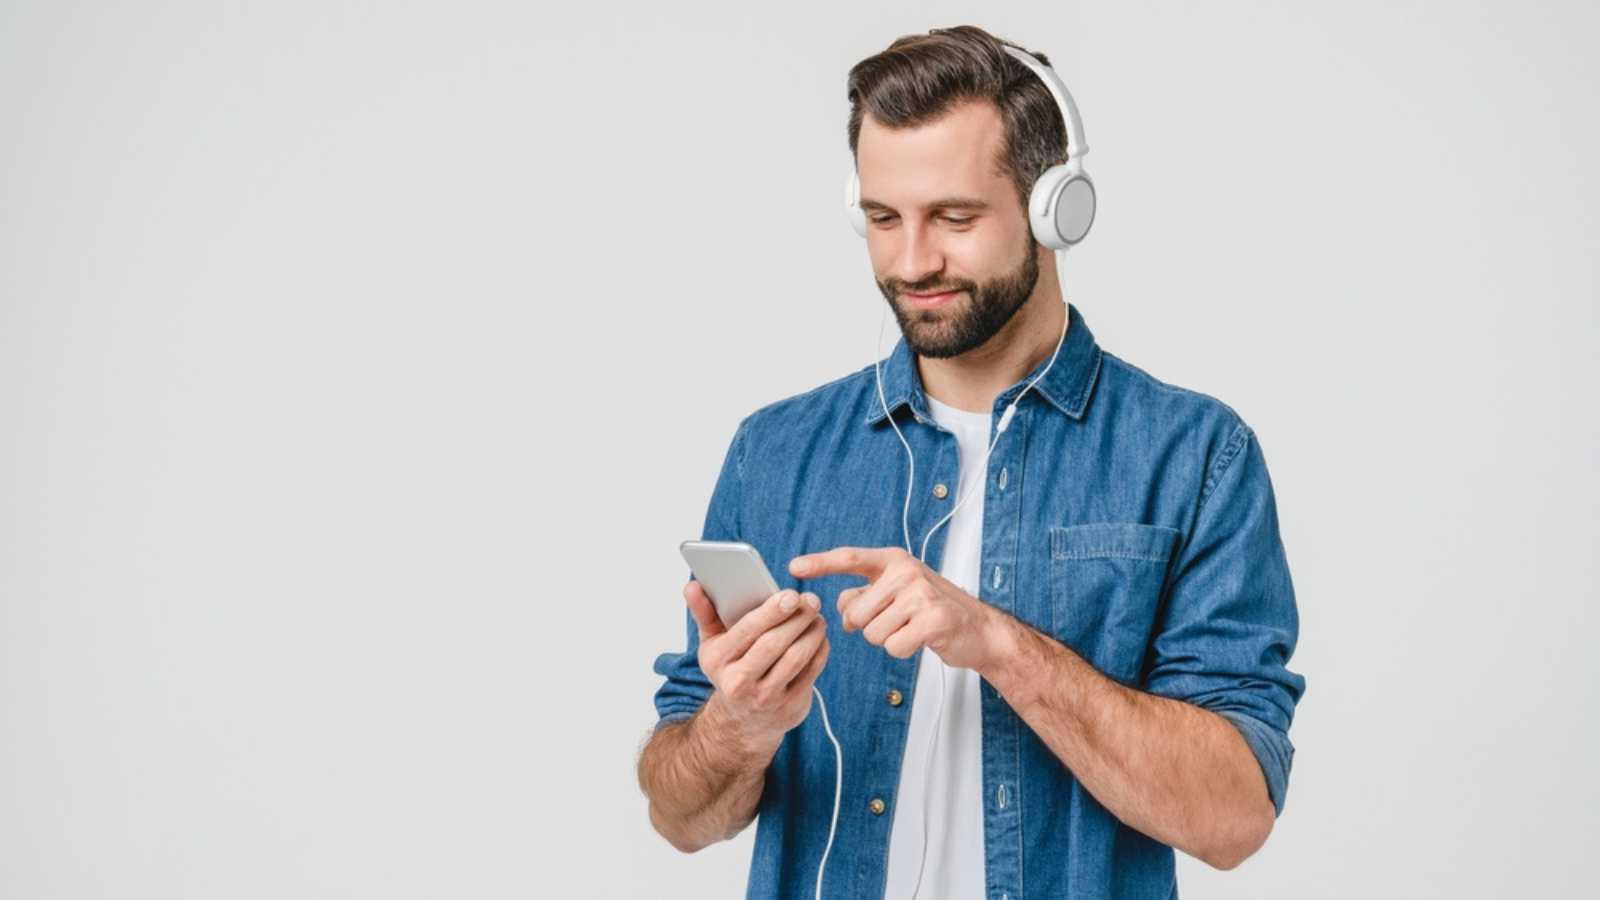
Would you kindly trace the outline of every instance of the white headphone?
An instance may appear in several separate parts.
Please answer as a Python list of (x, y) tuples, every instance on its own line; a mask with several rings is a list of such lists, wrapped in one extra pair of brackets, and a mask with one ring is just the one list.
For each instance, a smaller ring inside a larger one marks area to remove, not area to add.
[[(1037, 178), (1031, 189), (1028, 212), (1032, 233), (1038, 243), (1054, 250), (1065, 250), (1079, 243), (1088, 233), (1096, 212), (1096, 194), (1092, 181), (1084, 169), (1082, 158), (1088, 152), (1082, 122), (1075, 104), (1065, 85), (1050, 67), (1043, 64), (1030, 54), (1008, 44), (1003, 44), (1003, 49), (1034, 72), (1050, 91), (1062, 113), (1068, 140), (1068, 157), (1066, 163), (1050, 167)], [(847, 184), (846, 213), (853, 230), (864, 238), (868, 234), (865, 212), (860, 207), (860, 187), (858, 174), (853, 166)]]

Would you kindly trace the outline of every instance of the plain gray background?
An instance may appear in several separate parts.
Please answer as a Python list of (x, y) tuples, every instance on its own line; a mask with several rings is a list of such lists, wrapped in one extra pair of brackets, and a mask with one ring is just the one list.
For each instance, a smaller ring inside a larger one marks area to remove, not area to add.
[(847, 68), (902, 34), (970, 22), (1050, 55), (1082, 107), (1102, 207), (1091, 238), (1069, 256), (1065, 285), (1105, 347), (1167, 381), (1224, 399), (1255, 428), (1269, 461), (1303, 622), (1294, 668), (1310, 682), (1291, 733), (1298, 749), (1286, 811), (1263, 851), (1229, 874), (1179, 856), (1185, 898), (1577, 896), (1600, 831), (1596, 697), (1597, 345), (1596, 12), (1588, 3), (989, 4), (589, 5), (552, 14), (528, 3), (46, 4), (0, 4), (0, 895), (21, 898), (742, 896), (753, 833), (685, 857), (652, 832), (634, 777), (635, 755), (653, 720), (651, 660), (685, 640), (678, 541), (698, 534), (713, 479), (740, 416), (870, 363), (881, 309), (863, 244), (843, 222)]

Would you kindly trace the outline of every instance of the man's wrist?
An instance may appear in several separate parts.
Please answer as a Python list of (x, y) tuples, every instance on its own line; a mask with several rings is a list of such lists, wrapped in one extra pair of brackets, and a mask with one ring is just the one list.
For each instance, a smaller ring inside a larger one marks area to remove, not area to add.
[(770, 762), (782, 740), (781, 734), (775, 739), (770, 735), (749, 733), (727, 707), (725, 697), (720, 691), (714, 690), (701, 711), (702, 724), (706, 731), (706, 739), (716, 745), (721, 752), (716, 755), (728, 763), (732, 770), (741, 771), (757, 766), (764, 768)]
[(988, 625), (990, 652), (985, 664), (977, 671), (1015, 708), (1022, 706), (1031, 683), (1030, 675), (1037, 675), (1042, 666), (1036, 635), (1028, 626), (1006, 613), (991, 607)]

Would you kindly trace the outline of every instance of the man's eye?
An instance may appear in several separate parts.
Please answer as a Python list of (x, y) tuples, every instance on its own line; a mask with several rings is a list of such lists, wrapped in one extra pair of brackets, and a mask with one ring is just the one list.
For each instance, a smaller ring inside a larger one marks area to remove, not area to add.
[(963, 225), (970, 224), (974, 217), (953, 217), (948, 216), (943, 217), (946, 221), (954, 225)]

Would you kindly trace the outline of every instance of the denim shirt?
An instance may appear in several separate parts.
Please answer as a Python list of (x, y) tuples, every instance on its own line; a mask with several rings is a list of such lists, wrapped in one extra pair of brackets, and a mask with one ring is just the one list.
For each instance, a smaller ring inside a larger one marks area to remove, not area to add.
[[(1297, 639), (1298, 615), (1264, 456), (1256, 436), (1231, 408), (1212, 397), (1164, 383), (1100, 348), (1076, 307), (1069, 304), (1067, 332), (1056, 363), (1023, 399), (988, 461), (982, 512), (980, 599), (1071, 649), (1105, 675), (1127, 686), (1213, 711), (1236, 727), (1258, 761), (1275, 811), (1281, 814), (1294, 749), (1286, 735), (1305, 680), (1286, 668)], [(817, 683), (843, 752), (843, 785), (836, 833), (823, 878), (828, 897), (883, 897), (891, 826), (921, 650), (904, 661), (840, 626), (836, 595), (866, 581), (850, 574), (798, 580), (787, 573), (790, 558), (840, 546), (903, 547), (902, 511), (908, 479), (905, 453), (880, 404), (873, 366), (762, 408), (739, 422), (708, 505), (702, 538), (746, 541), (756, 547), (780, 586), (819, 594), (831, 648)], [(981, 682), (984, 875), (989, 898), (1171, 898), (1177, 895), (1173, 849), (1123, 824), (1094, 798), (988, 681)], [(814, 701), (807, 720), (787, 733), (766, 772), (747, 892), (750, 898), (811, 898), (834, 807), (835, 754)], [(883, 365), (884, 398), (915, 454), (915, 483), (909, 514), (913, 550), (956, 500), (958, 439), (932, 419), (913, 356), (902, 339)], [(697, 662), (698, 628), (686, 610), (687, 650), (658, 656), (653, 670), (666, 679), (654, 696), (659, 726), (693, 715), (713, 689)], [(990, 427), (1045, 363), (995, 398)], [(938, 572), (948, 525), (934, 534), (924, 562)]]

